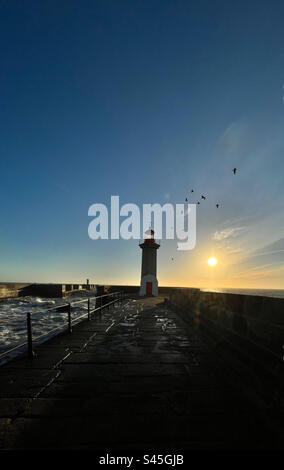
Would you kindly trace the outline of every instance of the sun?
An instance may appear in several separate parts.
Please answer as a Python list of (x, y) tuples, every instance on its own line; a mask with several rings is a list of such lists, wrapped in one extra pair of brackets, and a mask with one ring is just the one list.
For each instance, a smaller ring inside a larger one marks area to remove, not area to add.
[(217, 263), (217, 259), (214, 257), (210, 257), (208, 260), (208, 264), (212, 267), (214, 267)]

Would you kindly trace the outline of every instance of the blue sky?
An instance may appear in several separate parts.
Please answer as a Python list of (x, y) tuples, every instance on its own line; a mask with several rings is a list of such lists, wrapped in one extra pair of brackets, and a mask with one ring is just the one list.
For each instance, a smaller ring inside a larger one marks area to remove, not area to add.
[[(197, 210), (197, 246), (192, 252), (176, 252), (176, 241), (163, 241), (158, 256), (159, 282), (165, 285), (284, 288), (284, 233), (283, 214), (284, 136), (284, 61), (283, 2), (171, 1), (164, 0), (66, 1), (0, 1), (1, 86), (0, 103), (0, 184), (1, 206), (0, 243), (0, 281), (79, 282), (88, 277), (95, 283), (139, 283), (141, 254), (136, 241), (93, 241), (88, 238), (88, 207), (95, 202), (109, 204), (111, 195), (119, 195), (122, 203), (181, 203), (193, 186), (196, 195), (206, 193), (207, 199)], [(208, 267), (207, 260), (212, 254), (219, 259), (215, 268)], [(234, 167), (239, 168), (236, 177), (231, 173)]]

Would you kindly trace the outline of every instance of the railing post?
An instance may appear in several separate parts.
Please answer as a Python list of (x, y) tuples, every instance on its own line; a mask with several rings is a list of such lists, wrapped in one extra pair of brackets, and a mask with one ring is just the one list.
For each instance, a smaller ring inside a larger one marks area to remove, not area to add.
[(88, 319), (90, 322), (90, 298), (88, 298)]
[(72, 333), (72, 327), (71, 312), (71, 303), (69, 303), (68, 306), (68, 327), (69, 333)]
[(102, 314), (102, 296), (100, 296), (100, 317)]
[(30, 312), (27, 312), (27, 331), (28, 349), (28, 353), (29, 357), (34, 357), (33, 347), (32, 336), (32, 327), (31, 316)]

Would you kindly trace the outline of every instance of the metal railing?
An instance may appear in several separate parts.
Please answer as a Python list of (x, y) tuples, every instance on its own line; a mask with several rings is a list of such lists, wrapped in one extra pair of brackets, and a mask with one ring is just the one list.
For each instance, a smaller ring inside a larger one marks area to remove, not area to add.
[[(48, 336), (57, 331), (61, 333), (66, 330), (61, 326), (55, 328), (33, 338), (32, 327), (32, 317), (37, 315), (55, 311), (58, 313), (67, 313), (67, 328), (69, 333), (72, 333), (72, 325), (80, 322), (83, 318), (87, 318), (90, 322), (92, 313), (99, 312), (100, 316), (103, 309), (107, 307), (109, 310), (110, 305), (117, 303), (121, 303), (125, 297), (124, 292), (120, 291), (115, 292), (98, 296), (89, 297), (85, 299), (67, 303), (31, 313), (32, 312), (26, 312), (26, 328), (27, 340), (0, 354), (0, 361), (8, 355), (26, 346), (27, 346), (28, 357), (35, 357), (34, 346), (35, 342)], [(72, 323), (72, 307), (78, 304), (84, 303), (87, 302), (87, 312), (79, 316), (79, 318), (77, 315)], [(99, 306), (95, 306), (95, 308), (91, 308), (91, 302), (99, 300)], [(103, 298), (108, 298), (114, 297), (108, 302), (103, 304)]]

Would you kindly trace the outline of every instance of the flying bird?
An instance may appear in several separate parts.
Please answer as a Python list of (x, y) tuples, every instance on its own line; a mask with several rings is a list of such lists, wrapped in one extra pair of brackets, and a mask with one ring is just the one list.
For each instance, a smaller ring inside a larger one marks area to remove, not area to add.
[(216, 207), (217, 208), (219, 208), (219, 204), (217, 202)]
[(203, 195), (200, 197), (205, 200), (207, 198)]
[(238, 168), (234, 168), (232, 171), (234, 174), (235, 176), (237, 169)]
[(191, 193), (195, 192), (193, 191), (195, 190), (191, 189)]
[(198, 204), (200, 204), (199, 200), (197, 203)]
[(185, 202), (188, 202), (188, 199), (186, 197)]

